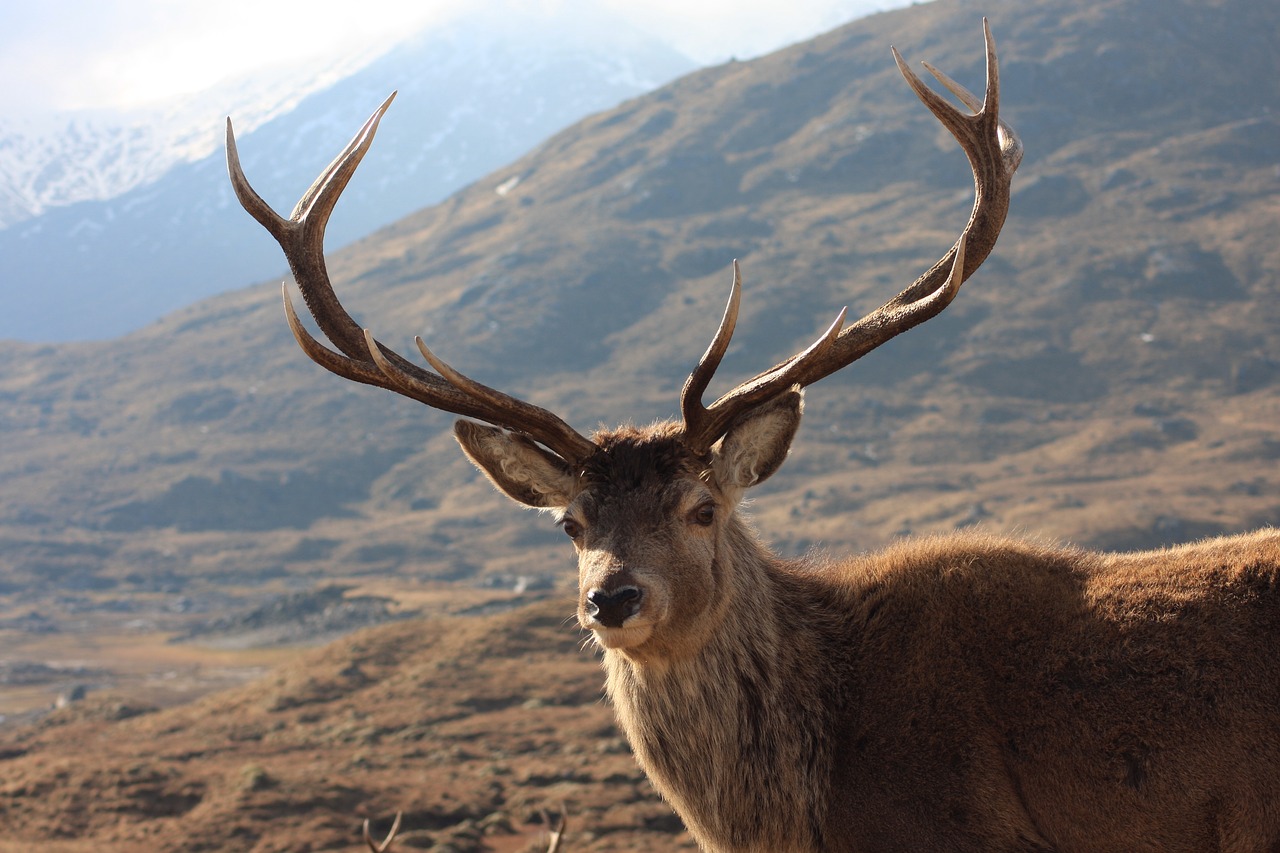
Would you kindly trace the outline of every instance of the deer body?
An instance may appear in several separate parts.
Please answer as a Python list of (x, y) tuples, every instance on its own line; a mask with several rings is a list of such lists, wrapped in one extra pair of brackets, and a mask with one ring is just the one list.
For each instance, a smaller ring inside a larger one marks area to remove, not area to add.
[[(707, 851), (1000, 851), (1272, 851), (1280, 841), (1280, 531), (1265, 531), (1157, 552), (1102, 554), (972, 534), (909, 541), (850, 561), (782, 561), (769, 553), (735, 511), (732, 471), (698, 472), (690, 459), (682, 485), (662, 463), (650, 462), (650, 481), (614, 476), (603, 489), (586, 476), (569, 507), (592, 506), (579, 547), (584, 590), (620, 583), (640, 586), (648, 599), (680, 599), (685, 610), (665, 614), (664, 629), (637, 643), (592, 619), (585, 597), (579, 616), (602, 642), (608, 694), (640, 764)], [(713, 493), (725, 519), (709, 527), (705, 553), (670, 543), (688, 537), (680, 494)], [(637, 435), (626, 452), (643, 456), (648, 441)]]
[(883, 553), (841, 561), (779, 561), (756, 537), (737, 511), (746, 490), (770, 477), (783, 462), (800, 423), (803, 389), (943, 310), (990, 253), (1004, 221), (1022, 144), (999, 116), (997, 58), (987, 31), (987, 91), (981, 100), (929, 68), (974, 113), (962, 113), (924, 85), (893, 53), (909, 85), (965, 150), (975, 177), (975, 208), (961, 236), (942, 259), (884, 306), (845, 328), (842, 314), (812, 345), (704, 406), (702, 397), (735, 329), (740, 291), (737, 265), (725, 318), (680, 395), (681, 421), (582, 436), (553, 413), (468, 379), (416, 341), (432, 371), (413, 364), (360, 328), (338, 301), (324, 265), (322, 241), (327, 217), (370, 144), (389, 98), (284, 220), (262, 201), (243, 176), (229, 122), (226, 149), (233, 187), (241, 203), (279, 241), (315, 321), (336, 352), (305, 331), (285, 293), (286, 318), (305, 353), (330, 371), (463, 416), (454, 429), (462, 449), (496, 487), (518, 502), (553, 513), (575, 545), (579, 571), (578, 620), (603, 650), (607, 691), (640, 763), (704, 849), (716, 853), (816, 853), (820, 851), (1225, 851), (1280, 851), (1280, 533), (1269, 531), (1142, 554), (1106, 555), (971, 535), (904, 542)]

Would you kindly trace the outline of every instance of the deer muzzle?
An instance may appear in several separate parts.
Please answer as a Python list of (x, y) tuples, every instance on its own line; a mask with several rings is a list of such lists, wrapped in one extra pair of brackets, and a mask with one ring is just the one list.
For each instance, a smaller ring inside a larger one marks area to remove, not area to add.
[(596, 587), (587, 592), (585, 610), (591, 621), (607, 628), (619, 628), (629, 618), (638, 612), (643, 598), (643, 591), (632, 584), (611, 589)]

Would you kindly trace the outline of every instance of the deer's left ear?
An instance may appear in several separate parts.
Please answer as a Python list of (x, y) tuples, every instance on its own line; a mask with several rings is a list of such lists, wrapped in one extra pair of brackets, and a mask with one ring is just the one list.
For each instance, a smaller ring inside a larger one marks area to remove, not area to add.
[(558, 456), (544, 449), (525, 436), (498, 428), (460, 420), (454, 426), (455, 436), (467, 456), (499, 490), (520, 503), (540, 509), (564, 508), (572, 501), (575, 480), (567, 464)]
[(712, 449), (713, 456), (712, 469), (717, 482), (724, 488), (745, 489), (761, 483), (777, 471), (785, 459), (798, 428), (803, 407), (803, 394), (799, 388), (794, 388), (740, 415), (729, 428), (728, 432)]

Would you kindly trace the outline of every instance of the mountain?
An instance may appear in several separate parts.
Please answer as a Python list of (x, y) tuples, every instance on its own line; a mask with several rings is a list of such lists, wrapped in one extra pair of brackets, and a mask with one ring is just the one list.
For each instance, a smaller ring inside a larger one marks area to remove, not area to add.
[(0, 230), (12, 228), (51, 210), (85, 201), (106, 201), (161, 179), (174, 166), (218, 155), (223, 139), (220, 117), (228, 113), (236, 115), (242, 130), (251, 129), (295, 107), (301, 99), (358, 71), (373, 58), (362, 54), (336, 57), (323, 68), (285, 68), (256, 72), (196, 95), (150, 107), (125, 110), (71, 110), (40, 115), (0, 116)]
[(260, 176), (265, 197), (282, 200), (324, 166), (329, 151), (344, 144), (352, 122), (396, 88), (400, 93), (392, 122), (399, 126), (395, 144), (380, 147), (332, 225), (331, 244), (340, 245), (429, 204), (519, 155), (556, 131), (591, 112), (613, 106), (693, 68), (690, 61), (600, 12), (565, 3), (554, 16), (512, 11), (498, 19), (483, 6), (451, 23), (410, 37), (373, 60), (336, 62), (310, 78), (247, 79), (187, 103), (133, 117), (124, 125), (107, 123), (103, 116), (67, 116), (46, 129), (0, 125), (0, 272), (0, 336), (31, 341), (103, 339), (126, 333), (205, 296), (238, 287), (281, 266), (275, 248), (241, 214), (227, 187), (222, 146), (223, 119), (230, 111), (250, 153), (247, 165), (272, 163)]

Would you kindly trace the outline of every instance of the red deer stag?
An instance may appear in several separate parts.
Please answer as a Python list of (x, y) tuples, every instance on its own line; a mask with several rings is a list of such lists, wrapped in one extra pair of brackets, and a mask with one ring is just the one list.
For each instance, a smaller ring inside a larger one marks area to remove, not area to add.
[(883, 552), (840, 561), (781, 560), (762, 544), (736, 510), (746, 490), (770, 477), (783, 461), (801, 419), (802, 389), (942, 310), (991, 251), (1005, 217), (1021, 143), (998, 117), (998, 66), (988, 31), (986, 98), (981, 101), (929, 68), (974, 114), (952, 108), (895, 58), (909, 85), (965, 150), (976, 178), (976, 206), (959, 240), (936, 265), (883, 307), (845, 329), (839, 319), (813, 345), (704, 406), (701, 398), (735, 327), (740, 285), (735, 267), (732, 295), (717, 334), (686, 382), (681, 399), (682, 422), (601, 431), (586, 439), (553, 413), (476, 383), (418, 344), (434, 372), (415, 366), (361, 330), (336, 300), (324, 266), (321, 242), (326, 218), (370, 143), (385, 103), (284, 220), (255, 195), (241, 172), (228, 125), (228, 164), (240, 202), (281, 244), (307, 304), (336, 353), (306, 333), (285, 296), (289, 324), (306, 354), (341, 377), (385, 388), (468, 418), (454, 426), (458, 443), (498, 489), (523, 504), (553, 512), (577, 549), (580, 584), (577, 618), (602, 649), (608, 696), (642, 766), (705, 850), (762, 853), (801, 851), (1280, 851), (1280, 532), (1272, 530), (1149, 553), (1102, 554), (969, 534), (903, 542)]

